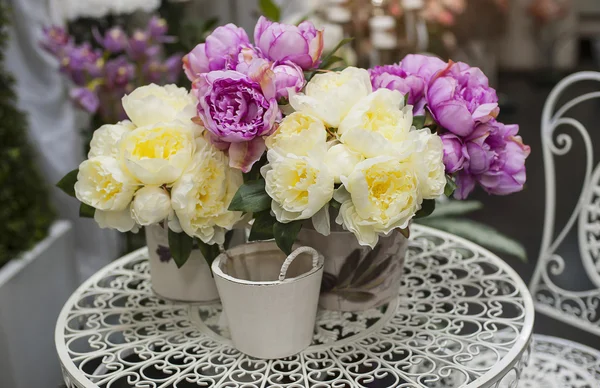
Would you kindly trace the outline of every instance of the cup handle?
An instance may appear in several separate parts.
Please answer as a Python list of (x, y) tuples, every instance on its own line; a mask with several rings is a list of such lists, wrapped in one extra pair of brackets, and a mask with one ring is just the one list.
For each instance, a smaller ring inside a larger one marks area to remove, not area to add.
[(293, 251), (286, 259), (282, 265), (281, 270), (279, 276), (279, 281), (285, 280), (288, 268), (291, 264), (296, 258), (298, 256), (303, 253), (310, 253), (313, 257), (313, 268), (318, 267), (320, 254), (314, 249), (306, 246), (302, 246)]

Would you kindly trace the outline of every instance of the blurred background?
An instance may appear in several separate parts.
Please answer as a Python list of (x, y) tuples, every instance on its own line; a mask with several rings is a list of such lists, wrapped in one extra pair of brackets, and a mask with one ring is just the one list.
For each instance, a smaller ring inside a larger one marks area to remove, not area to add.
[[(92, 130), (103, 124), (116, 122), (120, 117), (119, 99), (138, 85), (149, 83), (189, 85), (181, 72), (181, 57), (202, 41), (215, 26), (231, 22), (245, 28), (250, 36), (260, 13), (260, 0), (0, 0), (2, 59), (0, 70), (0, 325), (0, 377), (23, 374), (23, 363), (38, 362), (51, 377), (48, 386), (58, 386), (60, 370), (54, 353), (53, 330), (60, 308), (80, 283), (125, 252), (143, 244), (143, 236), (123, 236), (98, 227), (93, 220), (79, 217), (79, 203), (55, 188), (56, 182), (83, 160)], [(336, 53), (351, 65), (363, 67), (395, 63), (410, 53), (427, 53), (482, 68), (500, 94), (501, 122), (520, 124), (521, 135), (532, 151), (527, 163), (528, 180), (524, 192), (505, 197), (492, 197), (479, 190), (472, 196), (485, 207), (464, 217), (486, 224), (525, 246), (527, 261), (502, 250), (498, 252), (528, 283), (533, 273), (542, 237), (545, 183), (540, 134), (541, 111), (548, 94), (560, 79), (576, 71), (600, 69), (600, 0), (279, 0), (282, 21), (295, 23), (308, 18), (325, 30), (325, 51), (331, 51), (344, 36), (355, 39)], [(564, 225), (576, 204), (584, 176), (584, 143), (574, 134), (573, 152), (557, 159), (557, 225)], [(562, 247), (571, 269), (560, 284), (568, 290), (584, 290), (593, 288), (578, 257), (577, 236), (574, 232)], [(535, 331), (573, 340), (600, 349), (600, 338), (537, 314)], [(590, 101), (572, 112), (588, 129), (594, 143), (599, 145), (600, 102)], [(117, 56), (103, 57), (91, 49), (99, 43), (120, 45), (124, 38), (131, 49)], [(51, 26), (62, 26), (80, 47), (66, 58), (56, 45), (69, 37), (47, 29)], [(81, 79), (81, 68), (93, 75), (93, 64), (101, 58), (106, 61), (106, 72), (89, 79)], [(599, 88), (596, 84), (582, 84), (569, 90), (563, 101)], [(138, 55), (150, 48), (153, 55)], [(596, 146), (594, 162), (599, 160)]]

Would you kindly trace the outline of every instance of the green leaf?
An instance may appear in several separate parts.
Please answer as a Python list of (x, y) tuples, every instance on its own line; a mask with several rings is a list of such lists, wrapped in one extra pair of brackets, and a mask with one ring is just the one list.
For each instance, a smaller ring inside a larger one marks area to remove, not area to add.
[(341, 205), (341, 203), (337, 202), (338, 201), (332, 199), (330, 202), (330, 206), (335, 209), (340, 209)]
[(447, 183), (444, 190), (444, 194), (448, 197), (452, 196), (457, 187), (457, 186), (454, 180), (451, 176), (447, 175), (446, 176)]
[(259, 0), (259, 8), (261, 13), (266, 17), (272, 21), (277, 22), (280, 20), (281, 12), (280, 8), (271, 0)]
[(398, 229), (399, 232), (407, 239), (411, 238), (410, 237), (410, 231), (409, 227), (407, 227), (403, 229)]
[(432, 214), (435, 209), (436, 203), (436, 201), (431, 199), (426, 199), (425, 201), (424, 199), (421, 208), (416, 214), (414, 218), (417, 219), (423, 218), (428, 216)]
[(410, 94), (408, 91), (404, 96), (404, 106), (407, 106), (408, 104), (408, 102)]
[(248, 172), (243, 174), (244, 182), (248, 182), (261, 179), (260, 169), (266, 164), (267, 164), (267, 160), (266, 153), (264, 153), (260, 159), (259, 161), (255, 162), (250, 171)]
[(75, 197), (75, 191), (74, 186), (77, 181), (77, 177), (79, 170), (75, 169), (64, 176), (56, 185), (60, 189), (71, 197)]
[(270, 214), (270, 210), (266, 210), (261, 212), (254, 214), (254, 221), (249, 236), (248, 241), (260, 241), (269, 240), (274, 238), (274, 224), (276, 223), (276, 219)]
[(420, 116), (414, 116), (412, 125), (416, 127), (416, 129), (420, 129), (424, 128), (426, 116), (422, 115)]
[(344, 59), (338, 56), (333, 55), (324, 60), (323, 60), (319, 67), (321, 69), (328, 69), (333, 65), (339, 62), (345, 62)]
[(435, 211), (432, 213), (431, 218), (440, 218), (444, 217), (453, 216), (463, 215), (479, 210), (483, 208), (483, 203), (476, 201), (467, 201), (449, 200), (444, 202), (438, 202), (436, 205)]
[(89, 218), (94, 218), (95, 213), (96, 209), (84, 203), (81, 203), (80, 206), (79, 211), (79, 215), (80, 217)]
[(322, 61), (319, 67), (319, 68), (323, 68), (322, 65), (329, 62), (331, 57), (335, 56), (336, 52), (343, 46), (347, 44), (353, 40), (353, 38), (344, 38), (326, 55), (322, 58)]
[(214, 260), (220, 253), (220, 249), (218, 245), (217, 244), (209, 245), (198, 239), (197, 240), (198, 246), (209, 267), (210, 269), (211, 267), (211, 272), (212, 274), (212, 270), (211, 266)]
[(295, 241), (298, 234), (302, 227), (302, 221), (293, 221), (295, 222), (285, 223), (275, 222), (273, 228), (273, 232), (276, 243), (281, 250), (287, 255), (291, 254), (293, 245)]
[(184, 233), (177, 233), (169, 229), (168, 232), (168, 239), (170, 252), (173, 259), (178, 268), (181, 268), (188, 260), (192, 250), (193, 246), (193, 238)]
[(515, 240), (502, 234), (495, 229), (487, 225), (467, 219), (447, 218), (430, 218), (419, 222), (422, 224), (454, 234), (472, 241), (480, 245), (496, 252), (512, 255), (526, 262), (527, 258), (526, 252), (522, 244)]
[(229, 249), (230, 247), (231, 242), (234, 236), (234, 230), (230, 230), (225, 233), (225, 237), (223, 245), (225, 250)]
[(270, 209), (271, 205), (271, 199), (265, 191), (265, 179), (257, 179), (259, 180), (250, 181), (243, 184), (238, 190), (234, 196), (229, 206), (229, 211), (242, 211), (248, 213), (255, 213)]

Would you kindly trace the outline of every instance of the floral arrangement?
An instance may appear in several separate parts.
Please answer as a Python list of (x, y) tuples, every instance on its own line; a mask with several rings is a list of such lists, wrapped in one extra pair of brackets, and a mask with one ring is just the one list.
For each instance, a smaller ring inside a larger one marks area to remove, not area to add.
[(181, 54), (175, 54), (167, 58), (164, 57), (164, 44), (174, 41), (172, 37), (167, 36), (168, 27), (164, 19), (155, 16), (151, 18), (144, 29), (136, 29), (130, 36), (119, 26), (108, 28), (103, 35), (98, 30), (94, 30), (95, 42), (86, 41), (80, 44), (61, 27), (52, 27), (45, 29), (42, 47), (59, 61), (61, 72), (67, 76), (74, 85), (70, 92), (70, 96), (77, 106), (89, 113), (98, 115), (102, 123), (113, 123), (126, 118), (120, 99), (137, 87), (150, 83), (162, 84), (175, 82), (179, 77), (181, 69)]
[(323, 55), (323, 31), (306, 21), (295, 26), (260, 18), (254, 30), (254, 44), (242, 29), (232, 24), (221, 26), (183, 58), (183, 67), (192, 84), (191, 93), (177, 87), (149, 85), (137, 89), (123, 98), (123, 108), (130, 120), (102, 127), (94, 133), (89, 158), (58, 184), (82, 202), (82, 213), (93, 215), (100, 226), (126, 231), (161, 222), (169, 227), (169, 241), (175, 262), (181, 266), (188, 257), (195, 239), (210, 262), (224, 242), (226, 232), (251, 220), (250, 240), (275, 239), (279, 247), (288, 254), (302, 226), (310, 226), (327, 236), (335, 226), (353, 233), (361, 245), (375, 247), (380, 237), (397, 230), (408, 236), (411, 220), (432, 213), (436, 198), (444, 194), (465, 198), (478, 184), (492, 194), (508, 194), (522, 189), (525, 179), (524, 161), (530, 151), (517, 135), (518, 127), (498, 123), (498, 98), (480, 69), (419, 55), (408, 56), (399, 64), (366, 70), (352, 67), (328, 69), (340, 61), (331, 54)]

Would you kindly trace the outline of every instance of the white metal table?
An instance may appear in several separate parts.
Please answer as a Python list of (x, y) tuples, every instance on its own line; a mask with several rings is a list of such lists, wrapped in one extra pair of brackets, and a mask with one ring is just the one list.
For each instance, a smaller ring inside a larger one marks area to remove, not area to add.
[(61, 312), (56, 328), (55, 339), (67, 387), (138, 388), (243, 387), (499, 387), (515, 387), (528, 360), (534, 317), (532, 299), (524, 283), (510, 267), (490, 252), (472, 243), (447, 233), (414, 225), (402, 285), (397, 299), (380, 308), (358, 313), (320, 311), (312, 346), (300, 354), (286, 359), (269, 361), (253, 359), (240, 353), (231, 345), (226, 327), (220, 324), (221, 304), (193, 305), (171, 303), (156, 296), (150, 288), (146, 248), (139, 250), (112, 263), (83, 284), (71, 297)]

